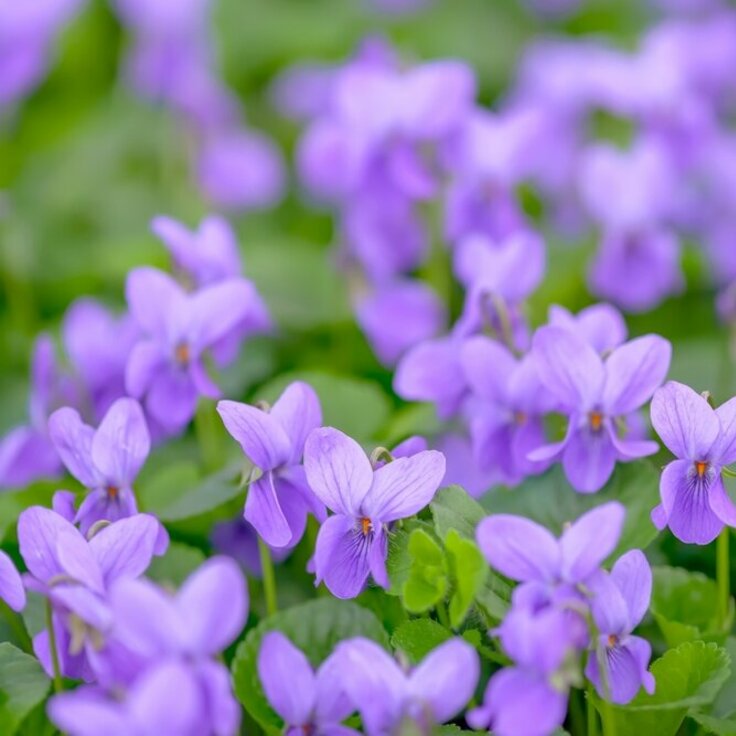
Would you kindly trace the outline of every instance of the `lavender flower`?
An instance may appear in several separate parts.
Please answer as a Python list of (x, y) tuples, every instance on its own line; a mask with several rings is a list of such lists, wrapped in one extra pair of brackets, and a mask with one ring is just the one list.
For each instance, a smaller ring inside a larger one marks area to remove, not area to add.
[(311, 491), (307, 483), (301, 463), (307, 437), (310, 432), (321, 425), (322, 415), (318, 397), (310, 385), (296, 381), (288, 386), (270, 410), (266, 410), (232, 401), (219, 401), (217, 409), (228, 431), (240, 444), (245, 454), (262, 474), (249, 484), (244, 515), (267, 544), (277, 547), (292, 547), (302, 538), (309, 511), (322, 522), (325, 518), (324, 507)]
[(62, 468), (58, 455), (48, 436), (47, 419), (50, 412), (60, 404), (74, 402), (76, 395), (67, 377), (61, 374), (55, 360), (53, 344), (47, 335), (42, 335), (36, 341), (33, 352), (31, 374), (31, 387), (29, 401), (29, 424), (14, 428), (0, 441), (0, 487), (22, 486), (40, 478), (57, 476)]
[(361, 637), (342, 642), (337, 648), (334, 655), (339, 664), (341, 684), (361, 715), (364, 728), (368, 736), (381, 736), (388, 733), (402, 732), (402, 728), (417, 728), (428, 733), (435, 726), (449, 721), (459, 713), (473, 694), (480, 672), (478, 655), (471, 646), (459, 638), (453, 638), (431, 651), (418, 666), (407, 672), (375, 642)]
[(317, 736), (351, 736), (359, 732), (339, 724), (355, 710), (352, 702), (347, 698), (343, 688), (343, 670), (337, 655), (330, 656), (315, 673), (306, 657), (279, 631), (271, 631), (264, 636), (258, 656), (258, 672), (261, 683), (269, 702), (285, 723), (285, 733), (289, 736), (308, 733)]
[[(25, 580), (27, 587), (48, 597), (53, 606), (53, 623), (62, 673), (70, 677), (90, 679), (113, 621), (107, 598), (110, 587), (116, 580), (136, 577), (146, 570), (154, 554), (164, 554), (166, 544), (159, 522), (150, 515), (138, 514), (102, 527), (88, 540), (65, 518), (51, 510), (36, 506), (22, 512), (18, 521), (18, 538), (20, 551), (29, 573)], [(34, 638), (34, 650), (48, 674), (52, 673), (49, 632), (45, 629)]]
[(656, 392), (652, 401), (651, 412), (652, 425), (664, 443), (677, 458), (666, 466), (660, 479), (660, 492), (662, 503), (652, 511), (652, 520), (659, 529), (668, 526), (678, 539), (687, 543), (708, 544), (720, 533), (724, 525), (736, 526), (736, 509), (724, 486), (721, 474), (723, 467), (736, 460), (736, 399), (732, 399), (715, 410), (710, 407), (707, 400), (685, 385), (671, 381)]
[(528, 355), (518, 362), (510, 351), (495, 341), (480, 335), (468, 340), (463, 346), (461, 356), (462, 364), (473, 395), (470, 425), (476, 465), (482, 471), (496, 470), (501, 481), (511, 485), (520, 482), (525, 476), (544, 472), (550, 461), (535, 462), (528, 459), (529, 453), (546, 443), (542, 416), (554, 409), (555, 401), (539, 379), (534, 356)]
[(599, 635), (594, 647), (588, 658), (585, 673), (600, 695), (618, 704), (625, 704), (631, 701), (642, 686), (651, 695), (654, 691), (655, 682), (652, 674), (647, 670), (651, 656), (651, 646), (648, 641), (631, 633), (641, 621), (649, 606), (652, 587), (652, 573), (645, 556), (640, 550), (631, 550), (620, 558), (614, 565), (610, 573), (601, 570), (590, 584), (592, 592), (591, 609)]
[(185, 293), (175, 281), (165, 274), (152, 268), (138, 268), (129, 274), (126, 287), (127, 300), (132, 314), (146, 336), (136, 344), (129, 358), (126, 371), (126, 386), (131, 396), (143, 401), (147, 413), (166, 433), (180, 432), (193, 416), (199, 395), (218, 399), (219, 389), (207, 374), (204, 363), (204, 353), (251, 315), (254, 305), (254, 292), (251, 284), (241, 279), (232, 279), (202, 289), (193, 294)]
[(594, 349), (598, 353), (603, 356), (618, 347), (625, 342), (627, 335), (627, 328), (622, 315), (615, 307), (602, 303), (598, 303), (585, 308), (574, 315), (562, 306), (552, 305), (549, 309), (548, 323), (552, 326), (566, 328), (584, 338)]
[(410, 457), (398, 458), (374, 471), (366, 455), (356, 442), (338, 430), (327, 427), (312, 431), (307, 440), (304, 452), (304, 466), (308, 483), (319, 499), (336, 513), (322, 524), (316, 543), (315, 564), (317, 582), (324, 581), (330, 591), (339, 598), (353, 598), (361, 592), (370, 574), (379, 586), (389, 587), (386, 569), (388, 523), (416, 514), (428, 504), (442, 481), (445, 471), (444, 457), (436, 451), (422, 451)]
[(150, 437), (142, 409), (136, 400), (124, 398), (113, 403), (96, 430), (82, 422), (78, 412), (70, 408), (59, 409), (49, 419), (49, 435), (60, 457), (71, 474), (87, 488), (89, 493), (77, 511), (74, 521), (85, 535), (92, 525), (101, 520), (113, 521), (137, 514), (137, 505), (132, 485), (150, 450)]
[(669, 342), (658, 336), (651, 335), (635, 339), (617, 348), (603, 361), (591, 346), (580, 336), (559, 327), (543, 327), (534, 335), (533, 350), (540, 379), (557, 399), (570, 420), (565, 440), (532, 452), (529, 458), (538, 461), (561, 457), (565, 473), (572, 486), (581, 493), (597, 492), (610, 478), (617, 460), (626, 461), (652, 454), (658, 450), (655, 442), (627, 439), (619, 433), (617, 422), (644, 404), (663, 381), (669, 368), (671, 349)]
[(15, 611), (20, 611), (25, 607), (26, 601), (26, 596), (21, 577), (10, 557), (4, 552), (0, 550), (0, 600), (4, 601), (9, 607)]

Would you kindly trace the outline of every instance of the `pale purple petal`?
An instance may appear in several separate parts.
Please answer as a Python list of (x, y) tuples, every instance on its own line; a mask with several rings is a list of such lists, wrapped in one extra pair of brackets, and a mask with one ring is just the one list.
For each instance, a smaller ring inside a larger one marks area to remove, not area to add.
[(83, 423), (78, 412), (71, 408), (66, 407), (56, 411), (49, 417), (48, 424), (49, 436), (64, 464), (72, 475), (88, 488), (93, 488), (100, 482), (101, 477), (93, 462), (92, 455), (93, 428)]
[(482, 397), (503, 404), (507, 404), (509, 395), (510, 381), (517, 367), (517, 361), (511, 352), (504, 346), (494, 340), (484, 336), (476, 336), (469, 339), (462, 345), (461, 354), (461, 360), (466, 379), (472, 391)]
[(639, 624), (649, 608), (652, 590), (652, 570), (642, 550), (633, 549), (621, 556), (614, 565), (611, 571), (611, 577), (620, 591), (627, 605), (631, 630)]
[[(573, 432), (566, 444), (562, 458), (563, 467), (567, 478), (574, 489), (581, 493), (594, 493), (601, 489), (609, 480), (615, 467), (617, 453), (609, 431), (605, 426), (597, 431), (593, 430), (586, 424)], [(531, 456), (537, 459), (538, 453), (534, 452)]]
[(228, 431), (240, 444), (247, 457), (259, 468), (264, 471), (271, 470), (286, 462), (291, 452), (291, 443), (285, 429), (276, 417), (256, 407), (232, 401), (220, 401), (216, 407)]
[(159, 371), (166, 366), (166, 356), (161, 344), (150, 340), (140, 340), (133, 348), (127, 360), (125, 374), (125, 389), (132, 397), (140, 399), (150, 387)]
[(729, 496), (721, 477), (717, 477), (713, 479), (708, 492), (708, 501), (711, 509), (716, 516), (725, 524), (732, 527), (736, 527), (736, 506)]
[[(605, 640), (601, 637), (602, 654), (598, 655), (596, 651), (590, 652), (585, 672), (587, 677), (594, 685), (600, 696), (617, 704), (625, 704), (631, 701), (639, 691), (642, 683), (639, 663), (634, 653), (624, 644), (617, 644), (611, 647), (606, 646)], [(603, 679), (598, 660), (598, 656), (602, 656), (605, 666), (606, 683)]]
[(557, 691), (542, 678), (535, 674), (516, 668), (506, 668), (495, 674), (490, 680), (484, 700), (487, 705), (469, 712), (467, 718), (470, 725), (476, 728), (490, 727), (496, 736), (547, 736), (560, 726), (564, 720), (567, 707), (567, 694)]
[(334, 724), (338, 723), (354, 712), (355, 708), (344, 689), (343, 682), (343, 668), (341, 664), (339, 655), (333, 653), (318, 669), (316, 673), (316, 703), (314, 713), (315, 721), (324, 728), (324, 724)]
[(70, 527), (59, 531), (55, 541), (56, 545), (56, 556), (65, 575), (99, 593), (104, 591), (104, 580), (103, 573), (88, 542), (71, 524)]
[(358, 516), (364, 499), (370, 490), (373, 479), (373, 471), (365, 452), (354, 440), (338, 430), (330, 427), (313, 430), (307, 439), (304, 454), (304, 466), (308, 483), (319, 499), (333, 511)]
[(0, 597), (9, 607), (15, 611), (21, 611), (25, 606), (26, 600), (26, 596), (22, 580), (14, 564), (8, 555), (4, 552), (0, 550)]
[(176, 603), (187, 632), (187, 642), (192, 655), (214, 655), (226, 648), (236, 639), (244, 627), (248, 608), (248, 597), (243, 575), (235, 561), (227, 557), (219, 556), (208, 559), (185, 581), (176, 598)]
[(590, 606), (594, 621), (600, 634), (621, 636), (630, 633), (634, 625), (630, 623), (629, 608), (623, 594), (610, 574), (600, 569), (586, 581), (586, 587), (590, 592)]
[(168, 336), (170, 320), (181, 310), (186, 298), (185, 293), (172, 277), (156, 268), (142, 267), (133, 270), (128, 275), (126, 283), (126, 298), (130, 312), (140, 326), (158, 340), (165, 341)]
[(370, 572), (370, 557), (372, 542), (370, 534), (365, 536), (352, 517), (337, 515), (329, 518), (320, 526), (315, 548), (315, 569), (317, 582), (323, 581), (332, 594), (339, 598), (347, 599), (356, 597), (364, 588)]
[(615, 349), (605, 362), (606, 378), (603, 394), (603, 406), (609, 415), (614, 416), (627, 414), (637, 409), (650, 399), (655, 390), (662, 384), (668, 372), (672, 350), (670, 342), (656, 335), (648, 335), (631, 341)]
[(558, 542), (548, 530), (536, 523), (523, 517), (501, 514), (488, 517), (479, 523), (476, 535), (481, 550), (491, 566), (512, 579), (523, 582), (532, 580), (553, 581), (559, 573), (561, 560)]
[(29, 571), (34, 577), (43, 582), (46, 582), (63, 571), (57, 553), (57, 540), (62, 533), (68, 532), (79, 534), (75, 527), (63, 517), (49, 509), (38, 506), (34, 506), (21, 512), (18, 520), (17, 531), (20, 552)]
[(388, 522), (414, 515), (427, 506), (434, 496), (445, 475), (445, 459), (441, 452), (428, 450), (406, 458), (398, 458), (375, 471), (372, 485), (361, 506), (361, 511), (368, 517), (384, 522)]
[(619, 457), (627, 460), (632, 459), (636, 459), (649, 456), (658, 452), (659, 446), (656, 442), (647, 440), (629, 439), (621, 438), (613, 427), (609, 435)]
[(373, 530), (373, 537), (369, 553), (369, 564), (371, 575), (376, 584), (387, 590), (390, 586), (390, 582), (386, 565), (388, 554), (388, 536), (382, 527)]
[(727, 465), (736, 461), (736, 396), (715, 409), (721, 427), (720, 437), (712, 449), (712, 460), (721, 465)]
[(245, 506), (244, 517), (251, 524), (266, 543), (275, 547), (283, 547), (288, 546), (292, 539), (292, 531), (278, 498), (275, 486), (275, 481), (273, 473), (269, 471), (249, 485)]
[(174, 433), (181, 431), (194, 415), (198, 397), (196, 388), (188, 372), (181, 370), (174, 366), (166, 366), (164, 370), (155, 377), (149, 389), (145, 404), (147, 410), (150, 414), (166, 431)]
[(130, 731), (121, 705), (107, 698), (102, 690), (92, 690), (87, 687), (55, 696), (48, 702), (47, 711), (53, 723), (63, 732), (75, 736), (130, 736)]
[(562, 570), (564, 579), (570, 582), (582, 582), (597, 569), (613, 551), (618, 543), (623, 527), (626, 511), (620, 503), (613, 501), (599, 506), (584, 514), (565, 531), (560, 539), (560, 546), (562, 557)]
[(288, 462), (292, 464), (297, 464), (301, 461), (306, 440), (311, 431), (321, 426), (322, 422), (322, 413), (319, 399), (313, 388), (308, 384), (300, 381), (288, 385), (271, 409), (270, 415), (279, 422), (290, 441), (291, 450)]
[(654, 429), (671, 452), (678, 457), (698, 461), (706, 460), (720, 432), (720, 423), (716, 414), (705, 399), (688, 386), (671, 380), (655, 392), (651, 404), (651, 419)]
[(285, 722), (287, 726), (305, 726), (309, 724), (311, 715), (315, 705), (317, 688), (314, 673), (305, 655), (291, 643), (289, 639), (278, 631), (271, 631), (264, 635), (258, 657), (258, 673), (263, 689), (270, 704)]
[(713, 541), (723, 529), (723, 523), (710, 508), (708, 484), (695, 481), (695, 470), (692, 462), (685, 460), (677, 460), (667, 465), (662, 473), (660, 481), (660, 493), (669, 528), (678, 539), (683, 542), (704, 545)]
[(38, 479), (58, 476), (62, 470), (62, 464), (55, 448), (46, 434), (28, 426), (21, 426), (13, 429), (0, 440), (0, 488), (22, 487)]
[(69, 584), (57, 584), (50, 589), (49, 597), (53, 605), (73, 613), (85, 623), (97, 630), (106, 633), (110, 628), (113, 622), (110, 609), (101, 596), (89, 589), (79, 585)]
[(150, 451), (150, 437), (143, 413), (139, 403), (131, 398), (120, 398), (110, 407), (94, 435), (91, 450), (92, 459), (97, 470), (103, 474), (108, 482), (120, 486), (129, 486), (137, 475)]
[(435, 722), (439, 724), (447, 722), (461, 711), (473, 695), (480, 673), (479, 657), (475, 649), (460, 638), (453, 638), (431, 651), (411, 674), (409, 680), (409, 689), (416, 699), (425, 703), (430, 707)]
[(533, 352), (538, 362), (540, 379), (559, 400), (570, 410), (591, 410), (600, 400), (605, 378), (603, 363), (593, 348), (579, 336), (559, 327), (543, 327), (536, 332), (533, 341)]
[(107, 585), (122, 577), (138, 577), (147, 569), (153, 556), (159, 533), (160, 525), (156, 518), (148, 514), (136, 514), (138, 515), (119, 520), (99, 530), (89, 542), (89, 546), (103, 573)]

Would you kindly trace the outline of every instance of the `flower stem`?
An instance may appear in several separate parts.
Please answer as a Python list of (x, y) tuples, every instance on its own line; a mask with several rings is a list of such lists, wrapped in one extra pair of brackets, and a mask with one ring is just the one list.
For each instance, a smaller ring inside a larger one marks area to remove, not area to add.
[(270, 616), (275, 614), (278, 609), (275, 577), (273, 564), (269, 547), (259, 536), (258, 542), (263, 584), (267, 615)]
[(63, 690), (63, 686), (57, 646), (56, 635), (53, 623), (52, 608), (50, 600), (46, 599), (46, 624), (48, 629), (49, 645), (53, 671), (53, 679), (54, 691), (58, 693)]
[(717, 578), (719, 607), (718, 605), (719, 623), (723, 629), (727, 624), (730, 610), (730, 567), (729, 540), (730, 528), (725, 525), (717, 539), (716, 548), (716, 574)]
[(598, 719), (595, 707), (593, 702), (592, 691), (588, 690), (586, 699), (587, 709), (587, 736), (598, 736), (599, 731), (598, 728)]
[(439, 620), (442, 625), (449, 630), (451, 630), (451, 626), (446, 606), (444, 601), (438, 601), (436, 605), (436, 609)]
[(214, 401), (207, 399), (200, 399), (195, 416), (195, 431), (200, 452), (202, 465), (205, 472), (210, 473), (217, 470), (222, 465), (222, 460), (218, 432), (218, 417)]

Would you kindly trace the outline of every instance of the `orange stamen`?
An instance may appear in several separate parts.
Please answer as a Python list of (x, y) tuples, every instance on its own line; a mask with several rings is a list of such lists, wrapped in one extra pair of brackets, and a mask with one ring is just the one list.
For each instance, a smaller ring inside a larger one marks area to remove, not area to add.
[(514, 421), (519, 425), (523, 425), (527, 422), (527, 417), (525, 413), (517, 410), (514, 414)]
[(367, 536), (372, 530), (372, 523), (370, 519), (366, 517), (364, 517), (360, 520), (361, 524), (361, 530), (364, 536)]
[(602, 428), (603, 416), (600, 412), (591, 412), (589, 416), (590, 425), (593, 431), (598, 431)]
[(120, 490), (117, 487), (113, 486), (109, 486), (105, 489), (108, 495), (111, 499), (116, 499)]
[(185, 343), (180, 343), (175, 349), (175, 357), (176, 361), (182, 365), (188, 365), (190, 358), (190, 353), (189, 346)]
[(699, 477), (703, 478), (708, 467), (708, 463), (706, 462), (697, 461), (695, 464), (696, 471)]
[(610, 648), (614, 646), (618, 643), (618, 637), (614, 634), (610, 634), (608, 637), (607, 642), (607, 646)]

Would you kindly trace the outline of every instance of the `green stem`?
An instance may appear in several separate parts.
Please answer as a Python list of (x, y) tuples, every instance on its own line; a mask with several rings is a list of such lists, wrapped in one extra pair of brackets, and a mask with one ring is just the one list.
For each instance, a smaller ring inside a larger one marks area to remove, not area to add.
[(718, 610), (720, 627), (725, 628), (728, 621), (730, 605), (730, 567), (729, 540), (730, 528), (725, 526), (717, 539), (716, 548), (716, 554), (717, 558), (716, 567), (717, 582), (719, 594), (718, 598), (719, 602)]
[(203, 467), (206, 473), (216, 471), (221, 465), (221, 451), (218, 434), (218, 417), (214, 402), (207, 399), (201, 399), (197, 407), (195, 418), (195, 430)]
[(273, 564), (269, 547), (259, 536), (258, 542), (264, 593), (267, 615), (270, 616), (275, 614), (278, 609), (275, 577)]
[(442, 625), (451, 631), (451, 627), (449, 617), (446, 606), (443, 600), (436, 603), (436, 609), (439, 620)]
[(604, 699), (602, 702), (602, 714), (603, 732), (605, 736), (616, 736), (616, 725), (614, 715), (610, 701)]
[(46, 599), (46, 623), (48, 631), (50, 653), (52, 662), (54, 691), (59, 694), (63, 689), (63, 685), (59, 661), (56, 637), (53, 621), (51, 601)]
[(596, 710), (593, 702), (592, 691), (588, 690), (586, 698), (587, 710), (587, 736), (598, 736), (599, 731), (598, 728), (598, 720)]
[(33, 652), (32, 642), (20, 616), (16, 613), (5, 603), (0, 600), (0, 608), (18, 643), (25, 652)]

